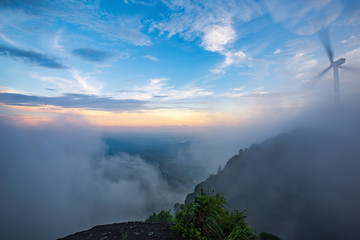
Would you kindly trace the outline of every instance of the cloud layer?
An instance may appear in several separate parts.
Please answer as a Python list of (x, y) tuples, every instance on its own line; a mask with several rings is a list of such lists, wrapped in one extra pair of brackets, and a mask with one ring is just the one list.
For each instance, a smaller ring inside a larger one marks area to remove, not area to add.
[(102, 51), (89, 48), (79, 48), (73, 50), (72, 53), (73, 54), (80, 57), (85, 60), (89, 61), (98, 62), (104, 62), (114, 57), (114, 54), (110, 52)]
[(137, 156), (122, 154), (110, 157), (105, 156), (107, 150), (100, 134), (83, 126), (57, 123), (39, 128), (31, 128), (13, 125), (1, 119), (0, 124), (1, 135), (0, 140), (0, 198), (0, 233), (2, 238), (15, 240), (26, 239), (37, 239), (42, 240), (60, 238), (82, 229), (86, 229), (99, 224), (132, 220), (142, 220), (153, 212), (162, 209), (170, 209), (176, 201), (180, 200), (176, 192), (171, 192), (166, 182), (162, 178), (157, 168), (147, 163)]
[(103, 97), (99, 97), (94, 95), (76, 94), (66, 94), (62, 96), (58, 97), (47, 97), (35, 96), (12, 93), (0, 93), (0, 102), (1, 102), (7, 105), (20, 106), (44, 106), (49, 105), (62, 107), (67, 108), (82, 108), (96, 110), (121, 111), (134, 111), (143, 109), (147, 108), (144, 101), (130, 99), (124, 100), (119, 100)]
[(49, 56), (32, 50), (26, 50), (12, 46), (7, 46), (0, 44), (0, 55), (11, 58), (17, 60), (19, 60), (31, 65), (35, 65), (54, 69), (64, 69), (69, 68), (60, 62), (58, 58)]

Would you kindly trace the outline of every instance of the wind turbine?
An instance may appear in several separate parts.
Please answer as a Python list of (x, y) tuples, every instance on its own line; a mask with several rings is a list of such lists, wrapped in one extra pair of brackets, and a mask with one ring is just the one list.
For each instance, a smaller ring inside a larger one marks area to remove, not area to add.
[(340, 66), (345, 63), (345, 58), (341, 58), (337, 60), (334, 63), (333, 51), (331, 47), (330, 40), (328, 32), (326, 28), (317, 33), (324, 47), (330, 61), (330, 65), (323, 71), (318, 75), (318, 78), (322, 76), (331, 69), (333, 69), (334, 87), (334, 98), (336, 104), (340, 101), (340, 93), (339, 72), (339, 68), (343, 68)]

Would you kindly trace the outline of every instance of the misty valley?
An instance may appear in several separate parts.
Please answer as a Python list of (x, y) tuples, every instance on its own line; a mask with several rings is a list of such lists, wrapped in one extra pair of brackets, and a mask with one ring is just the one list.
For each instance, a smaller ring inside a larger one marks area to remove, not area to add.
[[(309, 114), (312, 118), (300, 119), (303, 126), (299, 128), (296, 120), (288, 131), (282, 126), (269, 137), (258, 136), (261, 140), (250, 143), (243, 139), (254, 139), (256, 127), (242, 131), (230, 128), (235, 134), (227, 134), (223, 128), (221, 133), (216, 130), (205, 138), (189, 133), (102, 133), (75, 125), (60, 127), (52, 125), (36, 129), (1, 121), (0, 128), (2, 133), (1, 142), (1, 211), (7, 218), (0, 223), (8, 228), (6, 239), (20, 239), (25, 237), (15, 227), (22, 224), (25, 235), (33, 239), (59, 238), (97, 225), (133, 221), (143, 221), (153, 214), (165, 210), (171, 210), (171, 215), (180, 210), (179, 205), (184, 203), (188, 206), (201, 195), (202, 190), (214, 198), (218, 193), (226, 199), (226, 207), (229, 211), (246, 209), (246, 219), (256, 235), (262, 232), (274, 234), (282, 239), (351, 239), (359, 235), (360, 195), (360, 147), (360, 115), (357, 108), (345, 106), (341, 109)], [(270, 132), (262, 129), (266, 135)]]
[(140, 156), (144, 161), (157, 168), (166, 182), (173, 191), (183, 191), (189, 193), (197, 182), (193, 192), (186, 195), (185, 204), (190, 204), (201, 191), (220, 193), (226, 198), (228, 209), (247, 209), (248, 214), (247, 218), (251, 226), (259, 230), (274, 233), (284, 239), (354, 239), (351, 237), (360, 234), (360, 229), (357, 219), (360, 214), (360, 208), (356, 203), (360, 202), (360, 194), (359, 190), (360, 176), (358, 172), (360, 168), (360, 138), (347, 132), (359, 129), (352, 120), (342, 121), (335, 123), (345, 123), (349, 125), (340, 129), (330, 129), (326, 127), (298, 128), (289, 132), (275, 136), (257, 144), (252, 144), (248, 148), (240, 149), (239, 153), (228, 160), (223, 168), (205, 178), (201, 166), (191, 165), (191, 161), (183, 163), (179, 159), (179, 155), (188, 158), (192, 158), (191, 147), (197, 140), (193, 138), (165, 138), (161, 136), (144, 138), (107, 138), (105, 142), (109, 145), (108, 155), (114, 155), (123, 152)]
[(202, 166), (191, 160), (192, 156), (191, 144), (195, 141), (194, 137), (179, 137), (158, 135), (154, 134), (150, 135), (142, 134), (131, 134), (127, 136), (118, 136), (104, 139), (108, 147), (107, 155), (112, 156), (123, 153), (129, 154), (133, 156), (139, 156), (145, 163), (149, 164), (159, 170), (161, 176), (168, 184), (174, 190), (181, 192), (187, 192), (193, 188), (194, 184), (198, 183), (207, 173), (202, 167)]

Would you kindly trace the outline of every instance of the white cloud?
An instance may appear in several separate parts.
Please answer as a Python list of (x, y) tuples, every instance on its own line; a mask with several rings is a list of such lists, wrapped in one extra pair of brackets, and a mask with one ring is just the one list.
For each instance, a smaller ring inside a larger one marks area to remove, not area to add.
[(281, 49), (276, 49), (273, 54), (276, 54), (274, 55), (278, 54), (282, 52)]
[(225, 49), (225, 45), (235, 40), (237, 35), (234, 29), (234, 23), (247, 22), (262, 14), (262, 11), (260, 7), (256, 2), (251, 0), (237, 1), (233, 0), (223, 1), (208, 1), (204, 0), (194, 1), (163, 0), (163, 3), (167, 5), (173, 12), (168, 20), (153, 23), (153, 28), (159, 30), (161, 34), (167, 32), (169, 37), (178, 34), (186, 40), (192, 40), (197, 37), (201, 38), (201, 45), (207, 50), (217, 52), (223, 51)]
[(287, 49), (283, 50), (289, 52), (292, 54), (305, 53), (312, 53), (318, 50), (319, 48), (319, 43), (315, 41), (306, 39), (307, 38), (300, 38), (298, 39), (287, 41), (286, 45)]
[(149, 81), (146, 85), (140, 86), (135, 86), (134, 88), (126, 90), (127, 91), (122, 91), (120, 96), (115, 96), (124, 99), (151, 100), (149, 99), (160, 101), (181, 100), (185, 99), (194, 98), (213, 95), (213, 92), (206, 91), (202, 88), (197, 87), (192, 85), (183, 87), (181, 89), (177, 89), (173, 86), (167, 84), (168, 78), (157, 78), (153, 79), (149, 79)]
[(41, 75), (37, 73), (30, 73), (30, 77), (35, 78), (33, 79), (38, 79), (46, 83), (47, 83), (48, 87), (55, 88), (58, 92), (63, 93), (69, 93), (69, 92), (73, 93), (94, 94), (99, 94), (103, 88), (104, 84), (95, 79), (90, 73), (83, 73), (76, 69), (71, 69), (68, 71), (72, 77), (69, 78), (50, 76)]
[(213, 25), (215, 26), (211, 26), (206, 30), (205, 30), (203, 39), (202, 44), (202, 45), (206, 50), (214, 52), (221, 52), (225, 49), (225, 45), (226, 45), (236, 39), (236, 32), (232, 29), (231, 25), (223, 25), (225, 26), (217, 25)]
[(317, 69), (318, 61), (312, 54), (301, 52), (300, 52), (285, 60), (278, 65), (279, 71), (279, 73), (286, 79), (297, 79), (301, 81), (302, 82), (306, 82), (315, 77), (318, 73), (316, 73)]
[(159, 59), (156, 57), (149, 55), (144, 55), (146, 56), (142, 56), (145, 58), (155, 62), (159, 62)]
[(239, 1), (234, 0), (220, 1), (209, 1), (205, 0), (191, 1), (167, 0), (161, 1), (168, 6), (173, 12), (167, 20), (153, 23), (152, 27), (159, 30), (161, 34), (166, 33), (169, 38), (177, 34), (186, 40), (191, 41), (199, 37), (200, 41), (199, 44), (206, 50), (219, 53), (225, 57), (224, 62), (217, 67), (210, 70), (212, 73), (217, 74), (225, 73), (225, 68), (231, 65), (241, 62), (246, 58), (246, 54), (241, 51), (234, 51), (232, 44), (238, 39), (238, 30), (236, 28), (239, 24), (250, 21), (264, 13), (261, 7), (256, 1), (249, 0)]
[(246, 54), (245, 53), (241, 51), (235, 52), (230, 52), (230, 51), (225, 53), (225, 63), (224, 61), (225, 66), (229, 66), (235, 63), (238, 63), (242, 61), (246, 58)]
[(53, 47), (63, 52), (64, 50), (63, 46), (60, 45), (60, 41), (62, 36), (62, 33), (63, 29), (60, 29), (56, 34), (53, 41)]
[(225, 55), (225, 59), (224, 61), (221, 65), (214, 69), (210, 70), (212, 73), (216, 74), (220, 74), (225, 73), (225, 71), (224, 69), (232, 65), (243, 63), (247, 56), (246, 55), (243, 51), (231, 52), (233, 51), (228, 51), (223, 53), (224, 57)]
[(4, 34), (0, 33), (0, 38), (4, 41), (10, 44), (11, 45), (15, 46), (19, 46), (17, 43), (10, 39), (6, 36)]
[(79, 85), (81, 90), (88, 94), (96, 94), (100, 92), (103, 87), (103, 84), (99, 82), (88, 74), (83, 74), (79, 71), (75, 69), (74, 69), (70, 71), (73, 77), (77, 82)]
[(231, 90), (236, 91), (243, 91), (245, 88), (245, 86), (241, 86), (243, 87), (234, 88)]
[(303, 92), (297, 91), (292, 91), (294, 92), (289, 91), (285, 92), (277, 92), (263, 91), (259, 91), (253, 90), (255, 91), (241, 92), (242, 93), (227, 92), (222, 95), (223, 96), (231, 98), (245, 98), (262, 99), (266, 100), (270, 99), (287, 98), (295, 96), (297, 96)]
[(222, 69), (218, 68), (213, 68), (215, 69), (210, 69), (210, 72), (214, 74), (223, 74), (226, 72)]
[(69, 89), (74, 89), (76, 85), (74, 81), (64, 78), (60, 77), (50, 76), (39, 75), (38, 73), (30, 73), (30, 77), (34, 79), (38, 79), (49, 84), (50, 87), (55, 87), (61, 91), (62, 90), (66, 90), (67, 88), (70, 92), (71, 90)]
[(25, 94), (21, 91), (17, 90), (7, 87), (3, 86), (0, 86), (0, 93), (18, 93)]
[(355, 33), (353, 34), (347, 39), (342, 40), (341, 43), (346, 45), (348, 47), (352, 47), (358, 45), (360, 45), (360, 34), (357, 34)]

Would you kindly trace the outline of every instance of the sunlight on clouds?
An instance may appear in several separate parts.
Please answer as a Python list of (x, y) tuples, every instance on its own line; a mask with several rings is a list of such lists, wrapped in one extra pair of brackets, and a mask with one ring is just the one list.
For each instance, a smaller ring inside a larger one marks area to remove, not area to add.
[(30, 106), (10, 106), (1, 104), (0, 106), (5, 107), (8, 111), (16, 114), (6, 114), (18, 122), (23, 122), (29, 125), (37, 125), (46, 122), (55, 121), (61, 119), (66, 119), (67, 122), (84, 122), (101, 127), (102, 126), (157, 126), (202, 126), (227, 123), (228, 124), (233, 124), (237, 121), (232, 117), (226, 114), (219, 112), (200, 111), (188, 109), (158, 109), (134, 112), (122, 112), (120, 113), (108, 111), (88, 110), (84, 109), (66, 108), (51, 106), (34, 107)]
[[(49, 122), (70, 122), (82, 124), (88, 124), (99, 127), (143, 127), (182, 126), (194, 127), (211, 126), (236, 126), (240, 124), (247, 124), (262, 116), (262, 113), (278, 107), (289, 110), (294, 109), (297, 105), (301, 104), (301, 99), (295, 97), (291, 100), (282, 97), (291, 95), (296, 96), (291, 93), (273, 93), (264, 91), (260, 92), (252, 92), (228, 93), (223, 97), (238, 98), (239, 101), (231, 101), (227, 104), (214, 102), (211, 109), (207, 110), (202, 110), (179, 108), (156, 109), (127, 112), (118, 112), (93, 110), (74, 108), (64, 108), (50, 105), (38, 107), (28, 106), (11, 106), (2, 104), (0, 105), (5, 111), (5, 117), (12, 121), (29, 125), (34, 126)], [(280, 105), (278, 101), (273, 100), (283, 98)], [(238, 108), (240, 102), (242, 107)]]
[(104, 114), (103, 112), (89, 111), (85, 111), (84, 114), (90, 117), (90, 122), (95, 125), (104, 126), (178, 126), (182, 125), (193, 126), (198, 126), (207, 125), (211, 123), (211, 118), (206, 113), (198, 112), (191, 110), (161, 109), (153, 110), (137, 112), (115, 113), (108, 112)]
[(49, 123), (53, 122), (54, 119), (50, 117), (44, 116), (27, 116), (23, 115), (17, 116), (4, 116), (0, 115), (1, 116), (6, 118), (4, 119), (7, 119), (16, 124), (24, 124), (28, 126), (33, 126), (33, 127), (42, 125), (43, 124)]
[(0, 86), (0, 93), (21, 93), (21, 92), (8, 87), (2, 86)]
[[(335, 53), (346, 55), (346, 66), (358, 68), (359, 51), (354, 48), (359, 46), (359, 34), (357, 28), (360, 11), (351, 4), (340, 0), (298, 1), (274, 0), (270, 1), (238, 0), (217, 1), (199, 0), (193, 1), (171, 0), (151, 1), (147, 3), (143, 1), (122, 0), (123, 3), (100, 4), (86, 1), (71, 1), (34, 3), (29, 5), (22, 1), (14, 5), (5, 1), (5, 8), (0, 8), (0, 43), (3, 52), (0, 91), (3, 103), (1, 111), (14, 111), (9, 115), (35, 122), (48, 121), (69, 116), (88, 121), (96, 125), (198, 125), (224, 123), (232, 124), (236, 119), (251, 118), (254, 111), (244, 110), (252, 104), (256, 107), (265, 105), (270, 101), (283, 103), (287, 97), (289, 104), (301, 100), (296, 94), (308, 85), (315, 85), (315, 78), (329, 63), (316, 35), (302, 36), (316, 32), (312, 21), (318, 20), (320, 28), (332, 23), (329, 27), (332, 33)], [(340, 86), (355, 92), (358, 74), (340, 70), (340, 77), (346, 76)], [(330, 89), (332, 76), (329, 71), (316, 86), (320, 90), (322, 84)], [(103, 63), (111, 60), (108, 66)], [(130, 82), (124, 79), (137, 79)], [(341, 11), (347, 5), (348, 10)]]
[(55, 120), (54, 115), (48, 113), (61, 111), (61, 109), (57, 107), (49, 107), (51, 108), (43, 107), (36, 107), (28, 106), (30, 107), (16, 106), (10, 106), (0, 103), (0, 116), (3, 118), (10, 120), (12, 122), (19, 124), (23, 124), (31, 126), (37, 126), (42, 124), (45, 123), (51, 122)]

